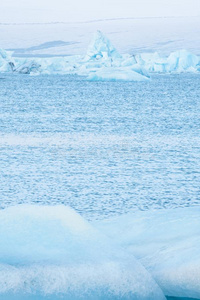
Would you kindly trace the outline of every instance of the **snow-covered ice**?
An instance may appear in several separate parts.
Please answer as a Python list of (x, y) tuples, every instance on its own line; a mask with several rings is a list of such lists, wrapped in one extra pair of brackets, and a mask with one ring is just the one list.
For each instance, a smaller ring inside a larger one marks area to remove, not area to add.
[[(9, 299), (34, 297), (30, 299), (41, 299), (46, 296), (55, 299), (65, 296), (75, 299), (81, 294), (83, 299), (103, 299), (106, 292), (106, 299), (165, 299), (160, 289), (168, 296), (200, 298), (200, 275), (199, 271), (200, 261), (199, 249), (200, 245), (199, 229), (200, 225), (200, 211), (199, 207), (155, 211), (137, 212), (107, 220), (96, 221), (90, 224), (69, 207), (61, 206), (52, 207), (46, 206), (19, 205), (0, 211), (0, 238), (1, 242), (0, 255), (0, 299)], [(141, 263), (149, 273), (139, 264)], [(134, 256), (138, 259), (140, 263), (135, 260)], [(154, 281), (149, 274), (156, 280)]]
[(63, 299), (63, 297), (70, 299), (105, 299), (105, 294), (107, 299), (147, 299), (158, 300), (165, 299), (159, 287), (142, 266), (136, 261), (132, 255), (128, 255), (115, 245), (109, 239), (94, 228), (71, 208), (63, 206), (57, 206), (55, 207), (47, 206), (20, 205), (0, 211), (0, 299), (39, 299), (43, 297), (53, 297), (53, 299)]
[(146, 211), (129, 214), (96, 223), (97, 228), (105, 233), (119, 245), (135, 256), (146, 268), (152, 275), (167, 296), (185, 297), (194, 298), (200, 298), (200, 210), (199, 206), (191, 208), (180, 208), (155, 211)]

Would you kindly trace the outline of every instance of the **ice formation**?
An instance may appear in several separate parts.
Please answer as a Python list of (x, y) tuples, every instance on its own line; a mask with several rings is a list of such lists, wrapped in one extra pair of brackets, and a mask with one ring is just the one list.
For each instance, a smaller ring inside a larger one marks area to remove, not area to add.
[(85, 59), (88, 60), (98, 60), (102, 59), (106, 60), (110, 59), (112, 61), (121, 59), (121, 56), (108, 39), (103, 35), (101, 31), (97, 31), (90, 45), (89, 45)]
[(88, 77), (89, 80), (94, 81), (120, 81), (118, 80), (125, 81), (144, 81), (149, 79), (149, 78), (138, 72), (137, 72), (130, 68), (115, 68), (111, 67), (109, 68), (101, 68), (101, 69), (90, 73)]
[(85, 299), (124, 299), (147, 299), (158, 300), (165, 299), (159, 287), (142, 266), (136, 261), (132, 255), (128, 255), (111, 243), (107, 237), (100, 233), (73, 210), (64, 206), (59, 206), (55, 207), (43, 206), (19, 205), (19, 206), (8, 208), (0, 211), (0, 299), (55, 299), (68, 299), (72, 300)]
[(4, 50), (5, 49), (0, 49), (0, 73), (8, 72), (12, 72), (14, 67), (14, 61), (11, 56), (12, 56), (12, 53)]
[(136, 55), (136, 60), (138, 64), (144, 66), (148, 71), (158, 73), (169, 73), (174, 72), (178, 73), (185, 72), (195, 72), (200, 70), (200, 57), (197, 56), (185, 50), (182, 50), (171, 53), (168, 57), (161, 57), (157, 52), (155, 53), (148, 53), (140, 54)]
[(25, 60), (23, 63), (16, 67), (14, 67), (14, 71), (21, 74), (29, 74), (39, 72), (40, 70), (41, 65), (36, 61), (34, 60)]
[(130, 253), (132, 253), (145, 267), (149, 271), (161, 288), (165, 295), (169, 296), (195, 298), (200, 299), (200, 230), (200, 207), (194, 207), (192, 208), (184, 208), (155, 211), (138, 212), (122, 216), (107, 221), (95, 222), (97, 227)]
[(167, 71), (170, 72), (175, 71), (179, 72), (190, 71), (195, 71), (199, 69), (200, 65), (200, 58), (193, 54), (185, 50), (180, 50), (182, 51), (179, 51), (171, 53), (167, 59)]
[(30, 59), (24, 58), (12, 58), (10, 53), (4, 50), (0, 50), (0, 72), (15, 72), (25, 74), (75, 74), (87, 77), (88, 80), (109, 80), (114, 81), (118, 80), (133, 81), (137, 81), (146, 80), (150, 77), (148, 73), (165, 73), (196, 72), (200, 71), (200, 57), (197, 56), (185, 50), (181, 50), (176, 52), (171, 53), (168, 57), (162, 57), (157, 52), (153, 53), (142, 53), (134, 55), (125, 54), (121, 55), (118, 52), (106, 37), (99, 31), (95, 35), (89, 47), (85, 56), (58, 57), (44, 58), (34, 58)]

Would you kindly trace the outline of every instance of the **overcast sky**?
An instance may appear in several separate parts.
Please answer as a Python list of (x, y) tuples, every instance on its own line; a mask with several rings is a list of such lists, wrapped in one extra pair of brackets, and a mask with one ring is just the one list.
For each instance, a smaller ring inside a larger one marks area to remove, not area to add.
[(7, 22), (19, 23), (28, 22), (72, 22), (94, 20), (98, 19), (113, 18), (142, 17), (152, 17), (175, 16), (200, 16), (200, 0), (103, 0), (99, 1), (95, 0), (1, 0), (0, 11), (0, 23)]

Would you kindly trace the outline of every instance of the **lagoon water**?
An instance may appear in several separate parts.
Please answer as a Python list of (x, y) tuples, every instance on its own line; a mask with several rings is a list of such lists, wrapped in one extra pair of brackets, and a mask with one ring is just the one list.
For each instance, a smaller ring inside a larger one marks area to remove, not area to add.
[(0, 207), (3, 208), (21, 203), (49, 205), (63, 204), (71, 206), (84, 217), (89, 220), (102, 219), (132, 211), (139, 210), (160, 209), (195, 206), (200, 204), (200, 79), (199, 73), (198, 74), (156, 75), (148, 82), (91, 82), (82, 77), (74, 76), (51, 76), (1, 75), (0, 84), (0, 157), (1, 165), (0, 192), (1, 198)]
[[(1, 75), (0, 82), (0, 160), (1, 164), (0, 181), (0, 299), (6, 300), (55, 299), (101, 299), (105, 300), (146, 299), (159, 300), (164, 299), (163, 292), (168, 296), (199, 298), (199, 259), (198, 208), (188, 208), (200, 205), (200, 74), (172, 74), (170, 75), (156, 75), (148, 82), (90, 82), (83, 77), (54, 75), (49, 76)], [(114, 218), (112, 224), (112, 217), (128, 213), (127, 217)], [(135, 246), (142, 251), (128, 252)], [(184, 206), (185, 210), (170, 210)], [(147, 249), (147, 259), (141, 257)], [(38, 204), (41, 206), (21, 205), (16, 204)], [(111, 218), (110, 230), (109, 225), (106, 218)], [(160, 214), (156, 217), (158, 209)]]

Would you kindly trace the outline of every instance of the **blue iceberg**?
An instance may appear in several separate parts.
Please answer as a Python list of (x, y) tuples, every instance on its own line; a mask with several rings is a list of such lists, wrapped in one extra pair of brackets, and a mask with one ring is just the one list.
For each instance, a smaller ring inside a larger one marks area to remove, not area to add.
[(110, 59), (111, 60), (116, 60), (121, 59), (121, 56), (116, 49), (107, 38), (107, 37), (104, 36), (101, 31), (97, 31), (92, 40), (88, 48), (87, 53), (85, 59), (88, 60), (95, 60), (93, 59), (99, 60), (101, 59), (106, 60)]

